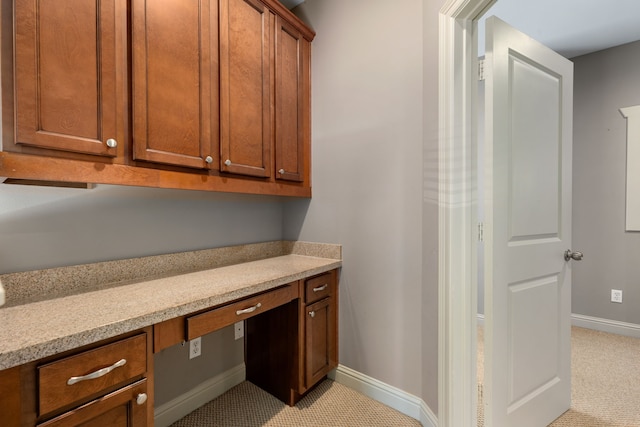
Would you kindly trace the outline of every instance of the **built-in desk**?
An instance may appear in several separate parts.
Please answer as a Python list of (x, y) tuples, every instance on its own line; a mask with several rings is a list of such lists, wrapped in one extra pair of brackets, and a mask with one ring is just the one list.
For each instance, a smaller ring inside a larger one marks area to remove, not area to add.
[[(136, 261), (128, 260), (0, 276), (7, 289), (8, 306), (0, 308), (0, 420), (1, 426), (28, 425), (65, 426), (93, 422), (97, 425), (153, 425), (153, 353), (170, 345), (205, 334), (241, 320), (246, 320), (246, 354), (247, 378), (291, 405), (330, 370), (337, 365), (337, 325), (338, 269), (341, 265), (340, 247), (333, 245), (320, 245), (297, 242), (269, 242), (261, 244), (147, 258)], [(110, 282), (103, 275), (122, 275), (127, 278), (140, 274), (144, 264), (150, 279), (139, 278)], [(186, 259), (196, 271), (184, 272)], [(66, 384), (70, 377), (80, 378), (78, 382)], [(38, 286), (41, 292), (22, 288)], [(269, 254), (268, 258), (251, 260), (252, 255), (257, 258)], [(67, 393), (65, 398), (47, 398)], [(49, 387), (58, 387), (52, 396)], [(90, 377), (100, 370), (100, 376)]]

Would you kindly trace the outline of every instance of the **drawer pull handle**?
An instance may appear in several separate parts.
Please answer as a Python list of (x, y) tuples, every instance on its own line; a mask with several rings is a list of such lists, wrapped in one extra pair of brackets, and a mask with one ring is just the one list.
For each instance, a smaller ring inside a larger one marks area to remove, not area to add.
[(328, 284), (325, 283), (324, 285), (317, 287), (313, 288), (313, 292), (318, 292), (323, 291), (328, 288)]
[(103, 376), (109, 373), (115, 369), (122, 366), (126, 365), (126, 359), (122, 359), (110, 366), (96, 371), (92, 373), (82, 376), (76, 377), (72, 377), (67, 381), (67, 385), (72, 385), (79, 382), (87, 380), (95, 379)]
[(316, 311), (310, 311), (309, 314), (310, 317), (313, 318), (314, 318), (316, 313), (314, 312)]
[(257, 304), (251, 307), (245, 309), (239, 310), (236, 311), (236, 315), (240, 315), (254, 312), (256, 310), (261, 307), (261, 303), (257, 303)]

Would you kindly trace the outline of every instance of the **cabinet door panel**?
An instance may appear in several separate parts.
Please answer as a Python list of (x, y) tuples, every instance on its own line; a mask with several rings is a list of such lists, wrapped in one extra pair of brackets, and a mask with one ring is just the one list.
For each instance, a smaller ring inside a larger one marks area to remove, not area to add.
[(93, 401), (74, 410), (65, 413), (53, 419), (37, 425), (40, 427), (73, 427), (77, 426), (106, 427), (142, 427), (147, 425), (147, 405), (152, 404), (148, 399), (139, 405), (136, 400), (139, 395), (147, 393), (147, 380), (144, 379), (136, 383), (118, 390), (99, 399)]
[(272, 35), (274, 24), (274, 16), (265, 5), (257, 0), (220, 0), (220, 66), (221, 88), (220, 99), (221, 171), (259, 177), (271, 177), (270, 155), (272, 142), (272, 119), (271, 96), (273, 84)]
[(66, 0), (62, 4), (55, 0), (15, 0), (15, 75), (16, 107), (16, 143), (60, 150), (109, 156), (117, 156), (118, 148), (105, 145), (108, 138), (124, 143), (124, 129), (126, 90), (125, 38), (126, 34), (126, 2), (122, 0)]
[(212, 7), (209, 0), (192, 1), (170, 0), (159, 2), (134, 0), (133, 21), (134, 151), (134, 159), (198, 168), (210, 168), (218, 163), (217, 134), (218, 95), (217, 58), (217, 7)]
[(300, 182), (304, 180), (304, 119), (304, 75), (306, 62), (304, 57), (308, 52), (308, 42), (302, 38), (301, 33), (278, 17), (277, 21), (276, 42), (276, 70), (275, 131), (276, 179)]
[(335, 314), (335, 308), (333, 298), (326, 298), (306, 307), (306, 325), (305, 329), (306, 337), (306, 365), (305, 388), (309, 388), (315, 384), (331, 370), (337, 366), (337, 350), (336, 341), (337, 333), (336, 329), (337, 325)]

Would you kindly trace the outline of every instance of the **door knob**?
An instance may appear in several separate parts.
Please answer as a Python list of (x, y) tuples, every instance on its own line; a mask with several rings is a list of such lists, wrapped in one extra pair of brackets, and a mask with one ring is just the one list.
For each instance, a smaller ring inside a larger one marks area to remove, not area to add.
[(583, 258), (583, 253), (576, 251), (574, 252), (569, 249), (565, 251), (564, 256), (565, 261), (568, 261), (572, 259), (578, 261), (582, 260)]

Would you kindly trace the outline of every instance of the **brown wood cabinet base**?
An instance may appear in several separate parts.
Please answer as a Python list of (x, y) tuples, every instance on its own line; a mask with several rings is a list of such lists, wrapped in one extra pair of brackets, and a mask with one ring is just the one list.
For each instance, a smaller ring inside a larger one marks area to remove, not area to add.
[(153, 354), (178, 343), (215, 331), (239, 321), (245, 321), (245, 359), (247, 379), (291, 406), (322, 380), (338, 364), (337, 331), (338, 278), (336, 270), (297, 281), (219, 306), (167, 320), (145, 328), (12, 368), (0, 371), (0, 427), (39, 426), (69, 427), (82, 425), (111, 426), (152, 426), (154, 422), (153, 397), (154, 393)]
[[(153, 426), (154, 416), (154, 394), (152, 336), (152, 327), (143, 329), (12, 368), (0, 372), (0, 426), (5, 427), (47, 426), (54, 427), (66, 427), (83, 425), (100, 426), (123, 426), (132, 427)], [(124, 364), (100, 376), (78, 381), (69, 385), (67, 379), (75, 375), (83, 376), (108, 366), (122, 358), (127, 358)]]
[(337, 303), (338, 299), (337, 278), (337, 270), (300, 281), (300, 298), (282, 306), (246, 320), (245, 337), (245, 359), (247, 380), (253, 383), (291, 406), (295, 405), (304, 395), (326, 377), (328, 373), (338, 365)]

